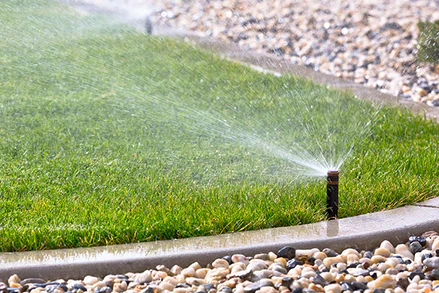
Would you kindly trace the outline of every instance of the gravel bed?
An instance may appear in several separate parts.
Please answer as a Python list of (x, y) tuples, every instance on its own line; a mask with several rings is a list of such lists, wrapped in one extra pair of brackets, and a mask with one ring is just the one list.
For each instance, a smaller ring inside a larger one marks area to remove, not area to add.
[(160, 265), (155, 268), (136, 273), (132, 272), (121, 275), (108, 275), (103, 278), (88, 276), (81, 280), (47, 280), (31, 278), (22, 280), (16, 274), (9, 277), (8, 284), (0, 283), (0, 293), (21, 293), (25, 292), (38, 293), (81, 293), (85, 292), (102, 293), (120, 292), (143, 293), (165, 293), (169, 292), (182, 293), (270, 293), (331, 292), (335, 293), (348, 292), (394, 293), (411, 292), (439, 292), (439, 236), (437, 232), (430, 231), (418, 236), (411, 236), (406, 243), (394, 246), (388, 240), (383, 241), (380, 246), (372, 251), (359, 251), (355, 249), (347, 249), (337, 252), (329, 248), (323, 249), (297, 249), (287, 246), (274, 253), (258, 254), (251, 257), (238, 254), (222, 257), (203, 268), (197, 261), (185, 268), (176, 265), (170, 268)]
[(295, 0), (234, 0), (212, 1), (165, 0), (157, 2), (158, 11), (153, 16), (153, 22), (163, 25), (194, 31), (204, 36), (208, 36), (235, 43), (249, 50), (277, 54), (289, 62), (310, 66), (316, 70), (378, 89), (386, 93), (439, 107), (439, 65), (435, 67), (417, 64), (415, 60), (418, 33), (417, 24), (419, 20), (439, 20), (439, 1), (419, 0), (382, 1), (370, 0), (363, 1)]

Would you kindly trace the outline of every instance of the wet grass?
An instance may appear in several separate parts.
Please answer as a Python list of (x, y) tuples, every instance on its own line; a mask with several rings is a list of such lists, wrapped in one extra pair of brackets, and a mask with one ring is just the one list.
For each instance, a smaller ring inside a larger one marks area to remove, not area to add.
[(379, 109), (348, 94), (330, 90), (291, 76), (278, 77), (262, 74), (176, 40), (146, 36), (128, 27), (112, 23), (106, 18), (82, 16), (60, 4), (42, 0), (26, 1), (0, 1), (0, 54), (0, 250), (14, 251), (99, 245), (197, 236), (314, 222), (325, 219), (325, 178), (297, 178), (298, 172), (285, 157), (283, 150), (298, 151), (292, 144), (297, 141), (311, 153), (321, 151), (326, 155), (340, 156), (356, 142), (341, 171), (340, 216), (345, 217), (392, 208), (437, 196), (439, 190), (438, 125), (402, 110), (383, 107)]

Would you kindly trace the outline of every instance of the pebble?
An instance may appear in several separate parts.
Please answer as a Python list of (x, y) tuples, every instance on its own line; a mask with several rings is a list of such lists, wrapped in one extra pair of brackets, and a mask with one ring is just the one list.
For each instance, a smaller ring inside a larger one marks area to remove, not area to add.
[(248, 285), (244, 288), (244, 292), (247, 293), (253, 293), (260, 289), (264, 287), (274, 287), (274, 285), (272, 281), (268, 280), (262, 280)]
[[(229, 264), (227, 260), (223, 259), (219, 259), (215, 260), (212, 264), (212, 267), (217, 268), (228, 268), (230, 264)], [(194, 269), (194, 273), (195, 275), (195, 271)]]
[(325, 268), (329, 268), (334, 264), (338, 263), (343, 262), (343, 259), (339, 256), (335, 256), (337, 257), (328, 257), (323, 260), (323, 264), (327, 267)]
[(254, 271), (258, 271), (263, 270), (267, 268), (267, 264), (262, 260), (254, 259), (248, 264), (247, 269), (248, 269), (254, 272)]
[(375, 255), (379, 255), (384, 257), (388, 257), (392, 254), (391, 253), (388, 249), (381, 247), (380, 247), (375, 250)]
[(383, 275), (375, 280), (368, 283), (367, 286), (371, 289), (383, 289), (392, 288), (396, 287), (397, 282), (395, 277), (391, 275)]
[(324, 287), (324, 292), (327, 293), (331, 292), (334, 293), (340, 293), (342, 292), (342, 288), (341, 287), (339, 284), (330, 284)]
[(152, 280), (152, 275), (150, 271), (145, 271), (145, 272), (138, 274), (134, 277), (134, 282), (141, 284), (149, 282), (153, 281)]
[(391, 252), (392, 253), (396, 252), (395, 251), (395, 249), (391, 242), (387, 240), (385, 240), (380, 244), (380, 248), (384, 248)]
[(87, 285), (93, 285), (98, 282), (99, 282), (99, 278), (92, 276), (86, 276), (83, 281), (84, 284)]
[(424, 260), (423, 263), (427, 268), (428, 269), (439, 269), (439, 257), (432, 257)]
[(396, 246), (395, 250), (395, 254), (400, 255), (400, 256), (408, 258), (412, 260), (414, 259), (414, 256), (410, 251), (406, 244), (400, 244)]
[(278, 257), (280, 257), (288, 259), (292, 259), (296, 256), (296, 252), (295, 248), (287, 246), (282, 248), (276, 253)]
[[(171, 292), (178, 293), (286, 293), (303, 292), (314, 293), (323, 292), (327, 293), (358, 292), (370, 293), (381, 292), (387, 293), (412, 292), (439, 292), (439, 275), (438, 234), (431, 232), (421, 236), (411, 237), (406, 242), (393, 246), (389, 241), (384, 241), (374, 251), (360, 251), (352, 248), (339, 252), (329, 249), (304, 249), (300, 250), (289, 247), (278, 250), (279, 255), (273, 252), (251, 256), (236, 254), (229, 257), (218, 258), (204, 268), (197, 261), (184, 268), (176, 265), (170, 268), (161, 265), (143, 272), (123, 275), (110, 274), (101, 279), (95, 276), (87, 276), (82, 280), (44, 280), (40, 278), (29, 278), (21, 280), (15, 273), (8, 278), (7, 283), (0, 283), (0, 292), (5, 293), (89, 293), (167, 293)], [(415, 244), (417, 251), (414, 256), (409, 249)]]
[(241, 254), (234, 254), (231, 259), (233, 260), (231, 261), (235, 263), (240, 262), (246, 264), (250, 263), (249, 262), (248, 258), (245, 256)]

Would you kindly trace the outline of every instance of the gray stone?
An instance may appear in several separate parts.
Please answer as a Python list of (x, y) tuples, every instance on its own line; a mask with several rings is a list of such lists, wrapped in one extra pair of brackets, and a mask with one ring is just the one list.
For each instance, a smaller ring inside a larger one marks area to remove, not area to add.
[(296, 252), (295, 248), (288, 246), (286, 246), (282, 248), (275, 254), (279, 257), (282, 257), (288, 259), (293, 259), (295, 256)]
[(416, 254), (416, 253), (421, 251), (423, 250), (423, 246), (417, 241), (414, 241), (409, 244), (409, 249), (412, 254)]
[(428, 269), (439, 269), (439, 257), (432, 257), (424, 260), (423, 263)]
[(274, 285), (272, 281), (264, 280), (263, 280), (250, 284), (244, 288), (244, 292), (247, 293), (255, 293), (255, 292), (263, 287), (270, 286), (270, 287), (274, 287)]

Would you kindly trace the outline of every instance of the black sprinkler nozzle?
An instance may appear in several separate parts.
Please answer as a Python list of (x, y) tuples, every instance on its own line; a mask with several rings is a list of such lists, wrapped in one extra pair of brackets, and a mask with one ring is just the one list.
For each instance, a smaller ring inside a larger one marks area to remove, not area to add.
[(329, 170), (327, 174), (327, 207), (326, 212), (328, 221), (329, 220), (333, 220), (338, 218), (338, 187), (339, 175), (339, 171), (333, 170)]
[(150, 16), (147, 16), (145, 20), (145, 32), (149, 35), (151, 35), (153, 31), (153, 27), (152, 22)]

